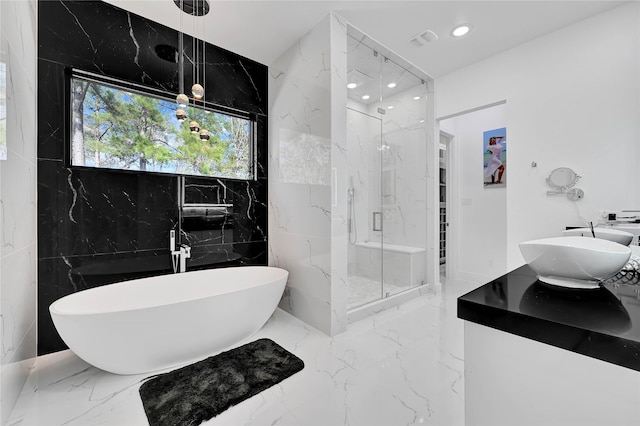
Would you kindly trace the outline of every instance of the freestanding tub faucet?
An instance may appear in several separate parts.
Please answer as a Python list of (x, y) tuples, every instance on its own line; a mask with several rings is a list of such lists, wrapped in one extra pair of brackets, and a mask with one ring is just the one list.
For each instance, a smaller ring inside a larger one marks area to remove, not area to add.
[(191, 257), (191, 247), (187, 245), (183, 244), (178, 245), (178, 250), (176, 250), (175, 230), (170, 230), (170, 251), (172, 262), (173, 269), (174, 273), (178, 273), (186, 272), (186, 259)]

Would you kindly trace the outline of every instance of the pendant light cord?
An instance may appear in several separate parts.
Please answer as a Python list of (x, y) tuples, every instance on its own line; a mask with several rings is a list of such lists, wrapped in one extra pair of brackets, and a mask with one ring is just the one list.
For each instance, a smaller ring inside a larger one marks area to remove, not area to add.
[(194, 19), (194, 39), (195, 52), (194, 61), (195, 73), (194, 77), (195, 79), (195, 83), (200, 83), (199, 74), (199, 69), (198, 64), (199, 56), (198, 35), (199, 33), (198, 28), (197, 9), (198, 11), (199, 2), (200, 1), (196, 0), (195, 7), (193, 15)]
[[(195, 57), (196, 55), (195, 36), (192, 36), (192, 55), (191, 59), (192, 65), (192, 87), (196, 82), (196, 72), (195, 61), (196, 61)], [(193, 22), (194, 26), (194, 34), (195, 32), (195, 21)]]
[[(179, 44), (179, 54), (178, 63), (179, 71), (178, 75), (179, 83), (179, 94), (184, 94), (184, 68), (183, 59), (184, 55), (183, 26), (183, 17), (181, 12), (180, 14), (180, 21)], [(184, 0), (180, 0), (180, 7), (182, 11), (184, 7)]]
[[(202, 85), (206, 87), (206, 43), (204, 39), (206, 28), (204, 24), (204, 14), (203, 15), (203, 20), (202, 43), (202, 65), (203, 69), (202, 72), (203, 80)], [(205, 101), (206, 91), (204, 89), (202, 99), (203, 106), (205, 106)], [(204, 5), (205, 0), (202, 0), (202, 9), (204, 13), (205, 4)]]

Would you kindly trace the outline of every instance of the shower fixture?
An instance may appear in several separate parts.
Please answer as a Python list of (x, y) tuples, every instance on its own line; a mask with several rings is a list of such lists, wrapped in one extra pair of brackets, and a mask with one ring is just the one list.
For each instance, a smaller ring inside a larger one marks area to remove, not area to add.
[(347, 191), (348, 197), (348, 206), (349, 206), (347, 223), (348, 237), (349, 243), (353, 245), (357, 242), (357, 227), (355, 217), (355, 189), (353, 183), (353, 176), (350, 176), (349, 183), (349, 187)]
[(184, 12), (190, 15), (197, 16), (203, 16), (209, 13), (210, 9), (210, 5), (209, 0), (174, 0), (174, 4)]
[(185, 244), (176, 244), (176, 239), (175, 230), (170, 230), (170, 247), (169, 247), (172, 263), (173, 273), (181, 273), (186, 272), (186, 259), (191, 258), (191, 247)]
[(169, 250), (171, 258), (172, 268), (174, 273), (186, 272), (186, 259), (191, 258), (191, 247), (181, 242), (183, 233), (182, 228), (185, 184), (185, 176), (177, 176), (177, 211), (177, 223), (175, 227), (169, 231)]

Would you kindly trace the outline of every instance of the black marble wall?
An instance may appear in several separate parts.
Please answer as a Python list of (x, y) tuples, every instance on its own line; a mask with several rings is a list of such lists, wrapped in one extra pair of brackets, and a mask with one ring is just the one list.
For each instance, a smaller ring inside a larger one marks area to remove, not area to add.
[[(48, 309), (53, 301), (73, 292), (110, 283), (172, 272), (168, 246), (168, 232), (182, 225), (182, 241), (192, 246), (192, 257), (187, 264), (188, 270), (236, 265), (267, 264), (267, 67), (215, 46), (206, 44), (206, 100), (217, 105), (247, 112), (257, 121), (257, 171), (255, 180), (247, 181), (196, 177), (186, 177), (187, 202), (230, 204), (226, 210), (204, 218), (187, 214), (179, 225), (177, 191), (178, 177), (171, 175), (68, 167), (65, 160), (69, 137), (66, 114), (68, 98), (65, 88), (71, 67), (174, 94), (178, 92), (178, 68), (176, 63), (159, 57), (156, 46), (178, 46), (178, 32), (100, 1), (41, 1), (38, 10), (38, 260), (38, 354), (42, 355), (67, 348), (55, 330)], [(187, 60), (185, 71), (185, 87), (191, 87), (191, 67)], [(189, 58), (192, 39), (184, 36), (185, 55)]]

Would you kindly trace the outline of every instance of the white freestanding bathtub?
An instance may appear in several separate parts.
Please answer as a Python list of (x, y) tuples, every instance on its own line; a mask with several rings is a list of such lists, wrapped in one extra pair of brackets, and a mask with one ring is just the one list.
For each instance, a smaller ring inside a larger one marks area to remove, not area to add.
[(54, 302), (49, 308), (57, 331), (72, 351), (85, 361), (101, 369), (118, 374), (138, 374), (196, 361), (218, 352), (251, 336), (263, 326), (275, 310), (282, 296), (288, 276), (287, 270), (272, 267), (248, 266), (196, 271), (127, 281), (73, 293)]

